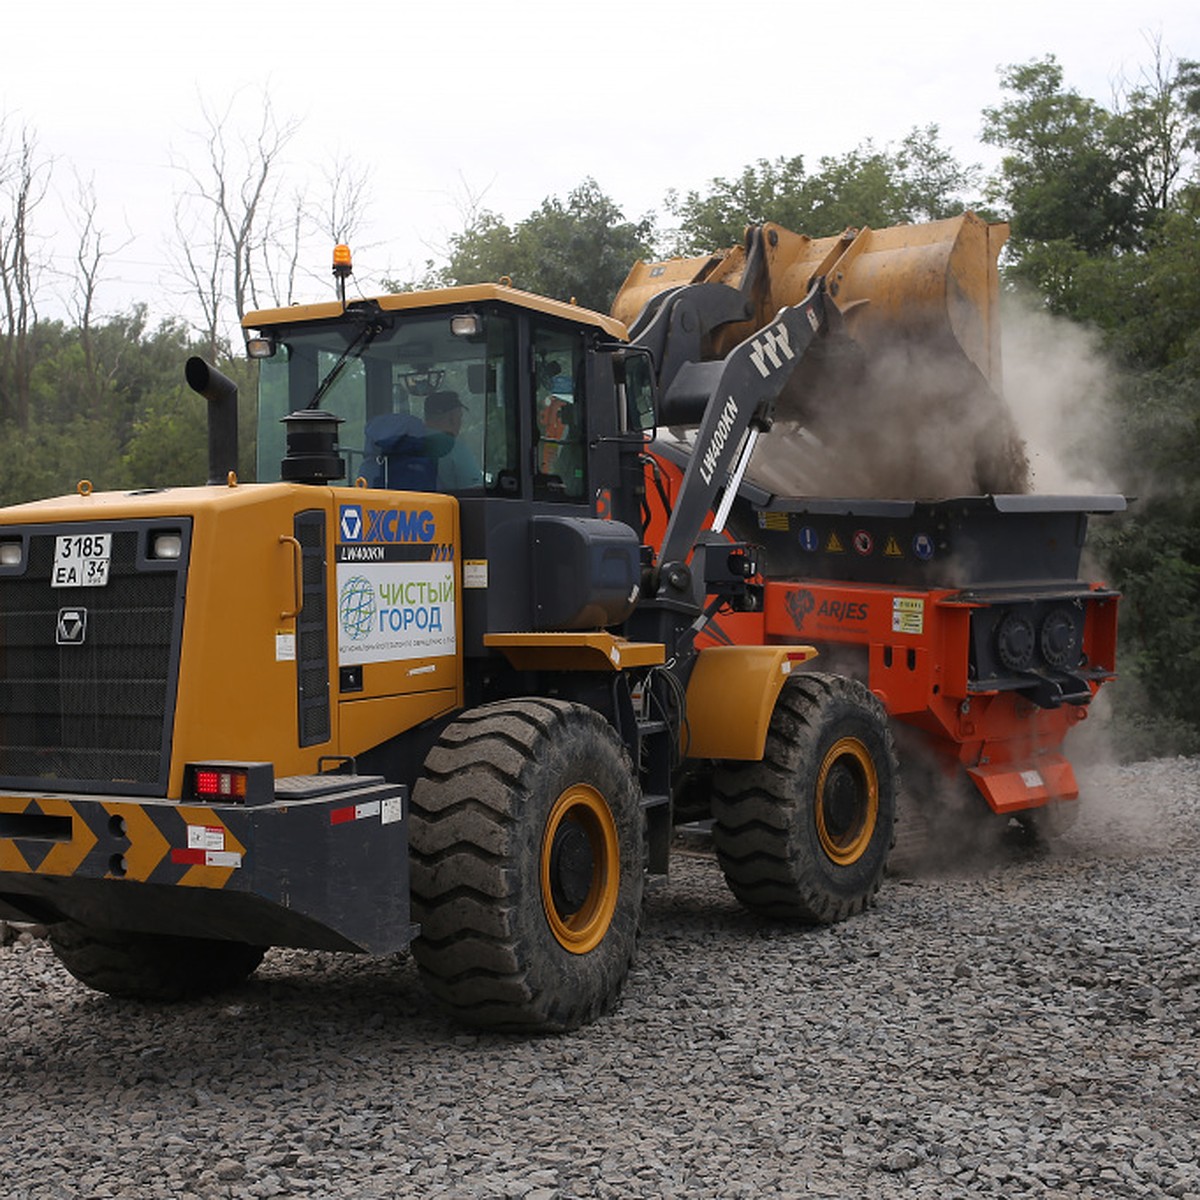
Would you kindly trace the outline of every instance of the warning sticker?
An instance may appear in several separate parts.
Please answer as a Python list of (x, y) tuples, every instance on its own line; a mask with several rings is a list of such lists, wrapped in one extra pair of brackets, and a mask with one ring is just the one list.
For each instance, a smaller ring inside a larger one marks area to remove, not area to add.
[(243, 856), (240, 850), (228, 849), (226, 839), (227, 830), (220, 826), (187, 825), (187, 848), (174, 847), (171, 851), (171, 861), (177, 865), (211, 867), (225, 869), (240, 869), (243, 863)]
[(189, 849), (195, 849), (221, 851), (225, 850), (225, 831), (223, 827), (201, 826), (188, 825), (187, 830), (187, 844)]
[(835, 530), (829, 537), (825, 549), (827, 553), (844, 553), (844, 547)]
[(376, 800), (362, 802), (337, 808), (330, 811), (330, 822), (332, 826), (381, 816), (381, 801)]
[(171, 861), (178, 865), (211, 867), (223, 869), (240, 869), (244, 863), (241, 852), (233, 851), (206, 850), (201, 848), (173, 848), (171, 852)]
[(488, 585), (488, 559), (469, 559), (463, 561), (463, 589), (486, 589)]
[(785, 512), (773, 511), (758, 511), (758, 523), (760, 528), (769, 530), (782, 531), (786, 532), (789, 528), (789, 514)]
[(919, 597), (893, 597), (892, 632), (918, 635), (923, 633), (924, 607), (925, 600)]
[(889, 557), (896, 558), (903, 557), (903, 553), (898, 541), (894, 535), (890, 535), (887, 539), (883, 553), (885, 557)]

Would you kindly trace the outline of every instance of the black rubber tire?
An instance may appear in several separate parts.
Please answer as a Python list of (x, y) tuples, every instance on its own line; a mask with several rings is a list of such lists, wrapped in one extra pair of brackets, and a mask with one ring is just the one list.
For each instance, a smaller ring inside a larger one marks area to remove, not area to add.
[(839, 676), (811, 673), (788, 679), (772, 714), (763, 760), (756, 762), (722, 762), (713, 779), (713, 841), (719, 863), (731, 890), (744, 905), (763, 916), (808, 924), (832, 924), (866, 908), (878, 892), (893, 839), (898, 773), (896, 750), (883, 705), (859, 682)]
[[(410, 830), (413, 916), (422, 929), (412, 948), (427, 987), (460, 1021), (477, 1027), (550, 1032), (571, 1030), (613, 1009), (633, 960), (640, 928), (644, 887), (645, 817), (632, 765), (616, 733), (600, 715), (584, 706), (543, 698), (524, 698), (481, 706), (463, 714), (445, 730), (428, 757), (412, 796)], [(569, 903), (554, 888), (561, 876), (573, 885)]]
[(216, 993), (244, 982), (259, 967), (266, 948), (215, 939), (97, 930), (69, 921), (48, 926), (48, 936), (53, 952), (70, 974), (90, 988), (119, 998), (161, 1001), (172, 1001)]

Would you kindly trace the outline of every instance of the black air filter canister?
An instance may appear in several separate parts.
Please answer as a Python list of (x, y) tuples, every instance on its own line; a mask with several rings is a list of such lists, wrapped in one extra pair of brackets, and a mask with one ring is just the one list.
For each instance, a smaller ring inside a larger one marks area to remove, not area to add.
[(285, 481), (317, 485), (345, 477), (345, 463), (339, 453), (337, 428), (344, 418), (321, 410), (304, 410), (294, 411), (282, 420), (286, 428), (286, 453), (281, 465), (281, 479)]

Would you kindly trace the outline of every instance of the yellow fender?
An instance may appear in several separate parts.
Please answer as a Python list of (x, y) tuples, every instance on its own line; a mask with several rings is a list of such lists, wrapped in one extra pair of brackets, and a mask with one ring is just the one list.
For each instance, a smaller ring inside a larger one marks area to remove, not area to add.
[(701, 650), (687, 687), (687, 722), (684, 743), (686, 757), (756, 761), (762, 759), (770, 720), (780, 692), (793, 669), (817, 655), (815, 647), (793, 644), (788, 646), (721, 646)]

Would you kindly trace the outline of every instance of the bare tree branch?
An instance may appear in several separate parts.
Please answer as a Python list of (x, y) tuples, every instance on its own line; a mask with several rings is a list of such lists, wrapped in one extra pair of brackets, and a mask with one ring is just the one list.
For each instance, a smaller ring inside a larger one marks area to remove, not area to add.
[(324, 173), (325, 193), (321, 206), (312, 208), (310, 215), (314, 227), (333, 243), (349, 243), (355, 240), (364, 224), (369, 201), (371, 171), (369, 167), (357, 168), (345, 157), (341, 157)]
[(10, 137), (4, 117), (0, 116), (0, 317), (0, 418), (7, 417), (22, 426), (28, 422), (32, 366), (31, 333), (37, 322), (37, 298), (42, 264), (31, 252), (33, 214), (47, 194), (53, 161), (39, 157), (35, 133), (26, 126)]
[(101, 281), (104, 261), (133, 242), (132, 234), (112, 250), (106, 247), (106, 236), (96, 223), (97, 202), (93, 178), (84, 181), (76, 172), (76, 192), (73, 205), (78, 221), (78, 236), (72, 285), (67, 305), (77, 325), (84, 358), (89, 409), (93, 417), (98, 417), (105, 383), (96, 355), (94, 332), (97, 290)]
[(277, 307), (286, 307), (295, 301), (295, 288), (305, 224), (305, 206), (302, 194), (297, 190), (292, 196), (285, 220), (282, 215), (271, 235), (260, 246), (259, 259), (263, 278), (266, 282), (271, 301)]
[[(175, 208), (176, 272), (195, 300), (204, 319), (201, 330), (213, 354), (229, 347), (233, 324), (259, 304), (260, 281), (275, 292), (280, 269), (272, 262), (281, 244), (287, 244), (288, 238), (280, 239), (279, 226), (293, 222), (293, 216), (282, 214), (277, 176), (284, 151), (298, 128), (297, 121), (278, 122), (266, 93), (261, 94), (256, 131), (248, 137), (237, 137), (235, 126), (236, 95), (223, 112), (216, 112), (201, 100), (204, 129), (197, 136), (203, 147), (203, 166), (194, 166), (185, 161), (173, 162), (185, 181)], [(295, 270), (284, 264), (282, 274)]]
[(1135, 151), (1133, 171), (1140, 203), (1148, 212), (1161, 212), (1169, 206), (1187, 162), (1189, 128), (1185, 106), (1181, 102), (1183, 86), (1179, 63), (1163, 44), (1161, 36), (1148, 34), (1144, 36), (1151, 53), (1150, 65), (1141, 69), (1137, 83), (1116, 86), (1113, 110), (1126, 126), (1132, 147)]

